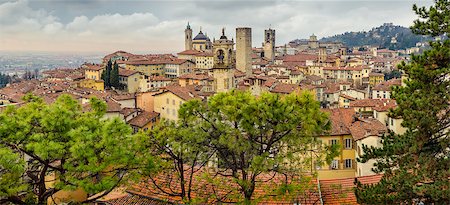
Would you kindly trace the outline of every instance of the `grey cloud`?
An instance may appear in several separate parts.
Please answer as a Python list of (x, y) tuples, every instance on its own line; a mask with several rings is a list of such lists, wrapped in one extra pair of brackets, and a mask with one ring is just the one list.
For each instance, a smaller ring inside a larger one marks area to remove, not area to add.
[[(265, 1), (247, 1), (225, 0), (201, 1), (133, 1), (115, 0), (111, 1), (103, 0), (72, 0), (68, 1), (56, 0), (46, 0), (32, 1), (21, 0), (0, 2), (0, 33), (6, 40), (0, 41), (0, 47), (8, 49), (19, 49), (25, 45), (36, 49), (97, 50), (111, 50), (120, 49), (132, 51), (179, 52), (183, 47), (183, 30), (189, 20), (194, 30), (194, 36), (199, 30), (200, 25), (211, 38), (220, 36), (220, 29), (226, 26), (226, 33), (230, 38), (234, 37), (235, 27), (242, 26), (252, 27), (253, 41), (253, 46), (261, 46), (263, 31), (271, 25), (276, 31), (278, 45), (286, 43), (290, 40), (297, 38), (307, 38), (312, 32), (321, 37), (349, 31), (367, 30), (386, 22), (391, 22), (405, 26), (409, 26), (416, 17), (411, 10), (413, 1)], [(419, 1), (420, 5), (428, 5), (433, 2), (429, 1)]]

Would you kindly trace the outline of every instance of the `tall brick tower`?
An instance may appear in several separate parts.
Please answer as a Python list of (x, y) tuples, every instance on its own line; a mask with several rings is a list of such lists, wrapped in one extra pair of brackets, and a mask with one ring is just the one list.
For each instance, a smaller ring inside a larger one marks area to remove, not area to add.
[(247, 76), (250, 76), (252, 73), (252, 39), (251, 28), (245, 27), (239, 27), (241, 28), (236, 28), (236, 68), (242, 72), (246, 73)]

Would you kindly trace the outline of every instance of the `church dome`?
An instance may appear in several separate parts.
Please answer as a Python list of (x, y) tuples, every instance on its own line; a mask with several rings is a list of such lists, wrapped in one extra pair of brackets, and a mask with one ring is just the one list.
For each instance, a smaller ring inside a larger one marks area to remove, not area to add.
[(199, 34), (197, 34), (193, 40), (206, 40), (210, 39), (206, 36), (200, 31)]

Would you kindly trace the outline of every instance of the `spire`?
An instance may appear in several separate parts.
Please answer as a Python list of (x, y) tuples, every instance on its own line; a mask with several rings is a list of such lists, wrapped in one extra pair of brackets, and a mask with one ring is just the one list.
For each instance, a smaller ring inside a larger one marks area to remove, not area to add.
[(225, 27), (223, 27), (222, 30), (222, 36), (225, 36)]
[(191, 29), (189, 22), (189, 20), (187, 24), (187, 29)]

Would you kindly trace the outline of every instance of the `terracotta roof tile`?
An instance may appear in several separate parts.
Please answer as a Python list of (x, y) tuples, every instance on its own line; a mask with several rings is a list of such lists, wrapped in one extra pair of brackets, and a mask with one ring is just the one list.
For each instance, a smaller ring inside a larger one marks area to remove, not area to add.
[(196, 55), (201, 53), (200, 51), (194, 50), (187, 50), (177, 53), (179, 55)]
[(149, 112), (145, 111), (143, 112), (142, 112), (135, 117), (128, 121), (128, 124), (142, 128), (149, 123), (153, 121), (155, 121), (159, 118), (160, 114), (156, 112)]
[(140, 73), (137, 71), (125, 69), (119, 69), (119, 75), (122, 76), (128, 77), (137, 73)]
[(293, 92), (299, 89), (300, 87), (298, 85), (282, 83), (279, 83), (275, 85), (275, 87), (270, 90), (270, 92), (275, 93), (288, 94)]
[(354, 140), (360, 140), (370, 136), (379, 136), (387, 132), (387, 127), (382, 123), (376, 119), (372, 118), (367, 118), (369, 119), (359, 119), (353, 123), (350, 127), (350, 131)]
[(154, 94), (154, 96), (162, 94), (166, 92), (170, 92), (177, 96), (186, 101), (196, 98), (200, 98), (199, 97), (196, 92), (191, 91), (191, 90), (186, 87), (182, 87), (178, 85), (170, 85), (165, 87), (163, 92)]
[(331, 129), (330, 135), (344, 135), (351, 134), (349, 127), (350, 127), (354, 119), (354, 117), (356, 113), (354, 109), (348, 108), (338, 108), (334, 109), (324, 109), (322, 110), (329, 113), (329, 120), (330, 118), (332, 128)]
[(206, 80), (210, 77), (208, 75), (201, 73), (188, 73), (190, 74), (186, 74), (179, 76), (179, 79), (187, 79), (202, 80)]
[(385, 81), (378, 84), (373, 87), (373, 90), (380, 91), (390, 91), (393, 86), (401, 86), (401, 79), (390, 79), (392, 80)]

